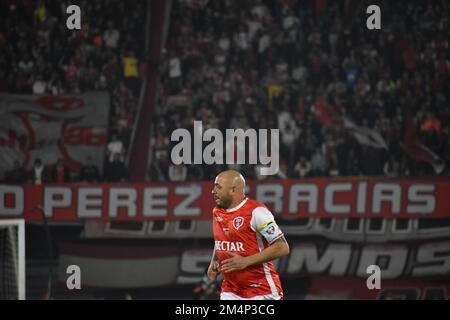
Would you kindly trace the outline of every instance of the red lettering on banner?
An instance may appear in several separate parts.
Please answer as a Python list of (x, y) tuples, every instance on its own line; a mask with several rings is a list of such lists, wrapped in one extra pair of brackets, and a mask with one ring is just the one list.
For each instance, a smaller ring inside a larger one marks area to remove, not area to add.
[[(8, 130), (8, 134), (6, 138), (0, 136), (0, 147), (3, 147), (16, 148), (18, 146), (21, 151), (24, 151), (25, 149), (26, 142), (27, 138), (23, 135), (17, 136), (16, 132), (12, 130)], [(16, 145), (17, 142), (17, 146)]]
[(51, 96), (43, 96), (36, 100), (36, 103), (43, 107), (50, 109), (57, 110), (66, 110), (77, 109), (85, 107), (85, 104), (83, 100), (76, 97)]
[(5, 203), (5, 207), (10, 208), (15, 206), (15, 204), (16, 196), (13, 194), (6, 194), (4, 199)]
[(69, 128), (65, 130), (63, 135), (65, 143), (72, 144), (95, 145), (104, 145), (106, 142), (106, 136), (105, 132), (95, 133), (93, 128), (80, 128), (76, 127), (74, 128)]

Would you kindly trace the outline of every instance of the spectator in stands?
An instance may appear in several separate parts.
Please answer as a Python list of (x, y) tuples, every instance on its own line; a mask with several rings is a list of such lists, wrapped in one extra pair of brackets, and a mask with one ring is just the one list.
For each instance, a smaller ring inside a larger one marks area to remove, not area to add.
[(278, 128), (280, 129), (282, 146), (282, 152), (291, 155), (294, 150), (294, 144), (298, 139), (300, 132), (297, 126), (296, 122), (292, 116), (291, 113), (285, 110), (281, 112), (278, 116)]
[(106, 47), (115, 50), (119, 47), (118, 46), (120, 38), (120, 31), (113, 27), (113, 25), (114, 25), (112, 20), (108, 21), (108, 27), (103, 34), (103, 43), (104, 41)]
[(41, 159), (37, 158), (36, 160), (35, 158), (34, 164), (29, 173), (29, 179), (30, 183), (37, 184), (43, 184), (49, 182), (50, 177), (47, 169), (43, 164)]
[(205, 275), (201, 278), (200, 282), (194, 287), (193, 292), (193, 300), (219, 300), (220, 292), (219, 288), (222, 280), (222, 275), (219, 275), (216, 280), (211, 280), (206, 276), (208, 269), (207, 267), (204, 272)]
[(148, 177), (150, 180), (151, 181), (166, 181), (167, 179), (165, 172), (160, 168), (158, 160), (156, 160), (156, 156), (152, 161), (150, 168), (149, 167)]
[(112, 134), (111, 140), (108, 144), (106, 150), (108, 156), (109, 162), (113, 161), (116, 155), (118, 155), (120, 160), (124, 162), (124, 153), (125, 155), (124, 145), (122, 141), (118, 139), (117, 134), (113, 133), (115, 134)]
[(331, 155), (330, 160), (330, 162), (328, 166), (328, 175), (331, 177), (339, 176), (340, 174), (339, 165), (337, 157), (337, 155), (334, 151)]
[(47, 92), (48, 91), (47, 84), (42, 75), (38, 75), (34, 81), (32, 88), (33, 94), (43, 94)]
[(70, 182), (70, 173), (69, 169), (65, 166), (64, 161), (64, 159), (60, 158), (59, 160), (58, 158), (56, 165), (53, 166), (52, 171), (52, 181), (58, 183), (65, 183)]
[(29, 54), (28, 53), (23, 56), (23, 57), (18, 63), (18, 67), (20, 71), (22, 71), (25, 76), (30, 77), (32, 74), (34, 68), (34, 64)]
[(400, 174), (400, 163), (396, 160), (394, 156), (390, 156), (388, 160), (385, 164), (383, 168), (383, 171), (386, 176), (391, 177), (398, 177)]
[[(286, 158), (287, 174), (292, 177), (299, 154), (311, 159), (325, 145), (323, 152), (327, 164), (325, 172), (340, 175), (384, 175), (384, 154), (365, 150), (355, 138), (348, 142), (336, 141), (330, 148), (328, 141), (344, 134), (343, 126), (332, 120), (350, 120), (376, 130), (387, 140), (386, 132), (404, 130), (406, 107), (422, 125), (419, 135), (420, 141), (443, 159), (447, 159), (449, 135), (444, 132), (450, 118), (449, 87), (448, 4), (444, 1), (426, 2), (414, 0), (407, 10), (390, 2), (384, 3), (386, 19), (382, 33), (368, 33), (345, 10), (344, 1), (259, 1), (250, 3), (243, 1), (210, 1), (206, 8), (196, 9), (178, 1), (173, 2), (166, 52), (162, 62), (165, 80), (159, 91), (156, 113), (160, 122), (167, 122), (166, 131), (155, 130), (151, 139), (151, 147), (167, 154), (167, 133), (190, 122), (191, 117), (202, 115), (207, 126), (225, 128), (248, 126), (252, 128), (281, 128), (281, 153)], [(123, 12), (124, 19), (109, 14), (106, 20), (99, 18), (103, 3), (96, 0), (83, 11), (83, 28), (67, 37), (64, 27), (65, 10), (56, 0), (38, 2), (20, 1), (11, 6), (0, 3), (0, 90), (16, 93), (56, 94), (81, 92), (98, 89), (108, 90), (112, 98), (110, 131), (120, 135), (110, 135), (106, 156), (110, 162), (117, 151), (124, 160), (130, 134), (130, 125), (136, 110), (140, 75), (139, 61), (143, 53), (143, 33), (135, 30), (144, 25), (142, 5), (137, 1), (112, 0), (107, 4)], [(416, 170), (416, 162), (412, 159), (405, 160), (403, 148), (394, 157), (400, 165), (400, 173), (417, 174), (428, 170)], [(323, 93), (330, 96), (331, 112), (315, 112), (311, 106)], [(167, 106), (168, 97), (175, 94), (190, 101), (183, 108), (173, 109)], [(168, 166), (162, 161), (160, 178), (168, 179)], [(214, 170), (195, 165), (205, 178)], [(287, 120), (289, 127), (276, 125), (278, 117)], [(186, 180), (199, 179), (189, 171)], [(387, 122), (383, 130), (374, 125)], [(314, 167), (309, 174), (316, 174), (318, 168)], [(26, 39), (38, 39), (32, 43)]]
[(171, 93), (176, 94), (180, 92), (182, 88), (182, 75), (181, 62), (179, 58), (173, 53), (172, 53), (168, 63), (169, 72), (169, 79), (170, 83), (169, 84)]
[[(110, 94), (119, 90), (121, 81), (133, 87), (127, 90), (134, 90), (133, 97), (139, 96), (140, 82), (138, 69), (139, 57), (143, 53), (145, 32), (136, 32), (137, 28), (145, 25), (145, 11), (140, 1), (130, 0), (125, 3), (119, 0), (109, 1), (107, 7), (100, 1), (87, 2), (83, 7), (82, 29), (68, 33), (65, 27), (66, 7), (54, 0), (44, 1), (20, 1), (10, 5), (0, 1), (0, 92), (46, 94), (58, 95), (65, 93), (69, 94), (99, 89), (108, 90)], [(131, 114), (135, 114), (136, 103), (132, 103), (125, 113), (121, 110), (115, 110), (116, 105), (111, 105), (111, 121), (115, 121), (118, 114), (122, 119), (118, 125), (120, 130)], [(125, 145), (129, 143), (129, 130), (123, 130), (121, 136)], [(108, 20), (103, 20), (103, 8), (107, 12)], [(117, 49), (124, 47), (125, 53), (122, 60), (122, 52)], [(121, 62), (124, 63), (125, 72), (121, 73)], [(118, 11), (124, 17), (111, 14)], [(114, 122), (108, 127), (115, 131)], [(112, 154), (107, 153), (107, 158), (112, 160)]]
[(122, 58), (123, 70), (123, 76), (125, 80), (126, 85), (130, 88), (135, 96), (139, 91), (139, 62), (134, 51), (129, 49)]
[(28, 178), (27, 174), (25, 170), (18, 160), (14, 160), (14, 166), (13, 170), (10, 171), (5, 174), (5, 183), (12, 184), (23, 184), (27, 182)]
[(422, 129), (422, 131), (426, 133), (435, 132), (439, 134), (441, 131), (441, 121), (437, 118), (436, 118), (434, 114), (430, 113), (429, 113), (425, 120), (423, 121), (421, 129)]
[(82, 166), (79, 175), (79, 181), (82, 182), (92, 183), (100, 181), (100, 177), (99, 170), (94, 164), (93, 160), (89, 155), (86, 159), (86, 163)]
[(161, 181), (169, 181), (169, 167), (171, 163), (168, 153), (164, 152), (160, 152), (155, 155), (156, 157), (155, 165)]
[(104, 172), (104, 180), (110, 182), (122, 182), (127, 180), (128, 178), (128, 174), (125, 165), (121, 159), (120, 155), (119, 153), (115, 153), (113, 157), (113, 161), (106, 164)]
[(308, 176), (311, 170), (311, 162), (307, 160), (303, 155), (302, 157), (301, 155), (300, 160), (295, 166), (294, 170), (298, 177), (302, 178)]
[(325, 175), (327, 167), (326, 166), (326, 160), (324, 155), (321, 149), (317, 149), (314, 154), (311, 160), (311, 175), (314, 176), (318, 176), (320, 177)]
[[(188, 178), (186, 178), (190, 181), (200, 181), (204, 180), (211, 179), (211, 177), (217, 175), (218, 170), (215, 170), (214, 166), (205, 166), (207, 165), (201, 166), (195, 165), (191, 165), (189, 166), (188, 167)], [(206, 174), (209, 172), (209, 175)], [(213, 174), (216, 173), (215, 175)]]
[(176, 165), (172, 163), (169, 165), (168, 172), (169, 180), (172, 182), (181, 182), (186, 180), (187, 176), (187, 166), (183, 164), (177, 165)]

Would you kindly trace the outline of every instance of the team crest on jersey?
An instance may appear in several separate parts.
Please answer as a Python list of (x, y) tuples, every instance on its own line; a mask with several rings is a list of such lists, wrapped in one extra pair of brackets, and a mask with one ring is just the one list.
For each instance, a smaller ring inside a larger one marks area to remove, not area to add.
[(233, 225), (236, 230), (238, 230), (242, 225), (244, 221), (245, 220), (241, 217), (237, 217), (233, 219)]

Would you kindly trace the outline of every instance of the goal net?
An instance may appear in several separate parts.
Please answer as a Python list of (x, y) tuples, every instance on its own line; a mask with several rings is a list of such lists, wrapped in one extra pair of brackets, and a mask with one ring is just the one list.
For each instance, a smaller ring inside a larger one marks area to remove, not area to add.
[(19, 220), (0, 220), (0, 300), (25, 300), (25, 234), (24, 230), (25, 226), (24, 220), (17, 219)]

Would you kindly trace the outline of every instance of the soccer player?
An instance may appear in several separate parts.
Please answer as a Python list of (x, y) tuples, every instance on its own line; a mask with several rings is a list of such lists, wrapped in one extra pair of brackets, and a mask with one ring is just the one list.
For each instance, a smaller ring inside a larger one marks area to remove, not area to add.
[(271, 261), (289, 253), (289, 246), (283, 233), (277, 225), (272, 214), (264, 204), (248, 198), (245, 194), (245, 180), (239, 172), (232, 170), (222, 172), (216, 177), (212, 194), (217, 205), (213, 210), (213, 231), (215, 243), (214, 252), (206, 275), (213, 281), (221, 272), (223, 279), (220, 300), (278, 300), (283, 299), (283, 292), (278, 274)]

